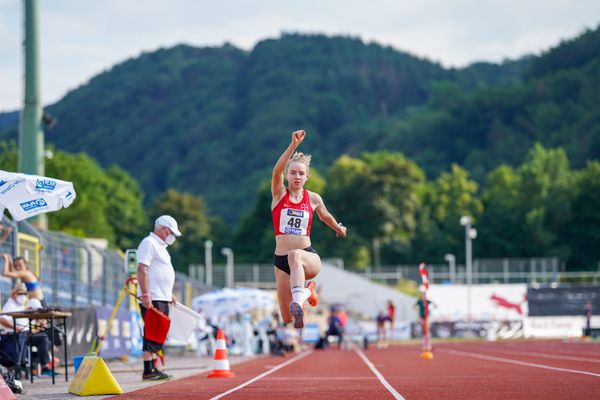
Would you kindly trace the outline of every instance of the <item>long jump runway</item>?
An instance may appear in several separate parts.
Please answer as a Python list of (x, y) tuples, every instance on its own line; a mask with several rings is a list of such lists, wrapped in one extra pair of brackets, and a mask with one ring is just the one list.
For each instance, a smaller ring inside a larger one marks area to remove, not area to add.
[(121, 395), (114, 399), (235, 399), (239, 400), (278, 399), (411, 399), (545, 399), (600, 398), (600, 343), (570, 343), (558, 341), (523, 341), (445, 343), (434, 345), (434, 360), (420, 359), (420, 345), (397, 345), (382, 349), (371, 348), (364, 350), (341, 351), (335, 348), (323, 350), (311, 350), (284, 357), (262, 357), (234, 366), (235, 378), (207, 378), (203, 375), (192, 376)]

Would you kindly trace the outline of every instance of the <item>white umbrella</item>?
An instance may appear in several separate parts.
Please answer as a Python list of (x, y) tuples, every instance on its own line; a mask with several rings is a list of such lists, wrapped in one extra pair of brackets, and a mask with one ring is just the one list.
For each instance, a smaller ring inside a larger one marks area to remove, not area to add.
[(195, 310), (202, 309), (208, 318), (214, 320), (219, 318), (232, 316), (238, 313), (243, 313), (253, 309), (268, 309), (274, 307), (275, 302), (273, 295), (269, 292), (262, 290), (251, 288), (239, 288), (235, 289), (225, 288), (220, 290), (214, 291), (197, 297), (192, 300), (192, 305)]
[(56, 179), (41, 176), (9, 172), (0, 170), (0, 217), (3, 215), (4, 209), (8, 209), (13, 219), (19, 221), (44, 213), (55, 211), (68, 207), (72, 203), (76, 196), (76, 194), (72, 183)]
[(192, 303), (194, 310), (203, 309), (208, 319), (215, 320), (224, 315), (230, 315), (231, 313), (235, 313), (235, 304), (239, 299), (239, 294), (234, 289), (225, 288), (198, 296), (192, 300)]

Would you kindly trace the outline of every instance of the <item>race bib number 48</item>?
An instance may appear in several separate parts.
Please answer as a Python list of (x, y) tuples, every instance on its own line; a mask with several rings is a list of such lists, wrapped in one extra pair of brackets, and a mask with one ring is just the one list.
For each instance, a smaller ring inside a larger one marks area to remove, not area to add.
[(280, 231), (285, 234), (300, 235), (306, 235), (309, 219), (309, 215), (308, 211), (299, 210), (293, 209), (285, 208), (281, 210), (280, 219)]

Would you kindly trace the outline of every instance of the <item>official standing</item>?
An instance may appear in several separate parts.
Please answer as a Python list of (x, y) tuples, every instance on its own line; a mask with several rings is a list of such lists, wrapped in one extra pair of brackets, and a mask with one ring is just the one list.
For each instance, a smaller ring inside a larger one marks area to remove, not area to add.
[[(167, 247), (174, 243), (177, 237), (181, 236), (176, 220), (168, 215), (163, 215), (156, 219), (154, 231), (144, 238), (138, 247), (137, 252), (138, 267), (137, 272), (142, 316), (145, 320), (146, 311), (150, 308), (154, 307), (165, 314), (169, 315), (169, 302), (177, 301), (173, 295), (173, 288), (175, 280), (175, 273)], [(163, 344), (148, 340), (143, 338), (143, 352), (144, 368), (142, 380), (161, 380), (168, 379), (171, 377), (156, 368), (155, 363), (157, 357), (157, 353), (162, 350)]]

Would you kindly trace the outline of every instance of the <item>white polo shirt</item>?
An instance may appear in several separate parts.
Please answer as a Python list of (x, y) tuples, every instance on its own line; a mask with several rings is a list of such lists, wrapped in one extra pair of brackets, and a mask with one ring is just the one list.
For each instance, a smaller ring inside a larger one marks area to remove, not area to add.
[[(175, 272), (171, 262), (171, 258), (167, 250), (167, 244), (152, 232), (142, 240), (137, 250), (137, 262), (148, 266), (148, 275), (150, 295), (153, 300), (171, 301), (173, 288), (175, 280)], [(138, 294), (142, 294), (140, 288)]]
[[(2, 312), (9, 312), (24, 311), (25, 307), (19, 304), (11, 297), (9, 297), (2, 308)], [(25, 330), (29, 330), (29, 322), (28, 318), (17, 318), (16, 323), (17, 327), (21, 327)], [(1, 318), (9, 322), (13, 327), (13, 321), (12, 317), (7, 316), (3, 314), (0, 318)], [(0, 326), (5, 333), (12, 333), (14, 329)]]

